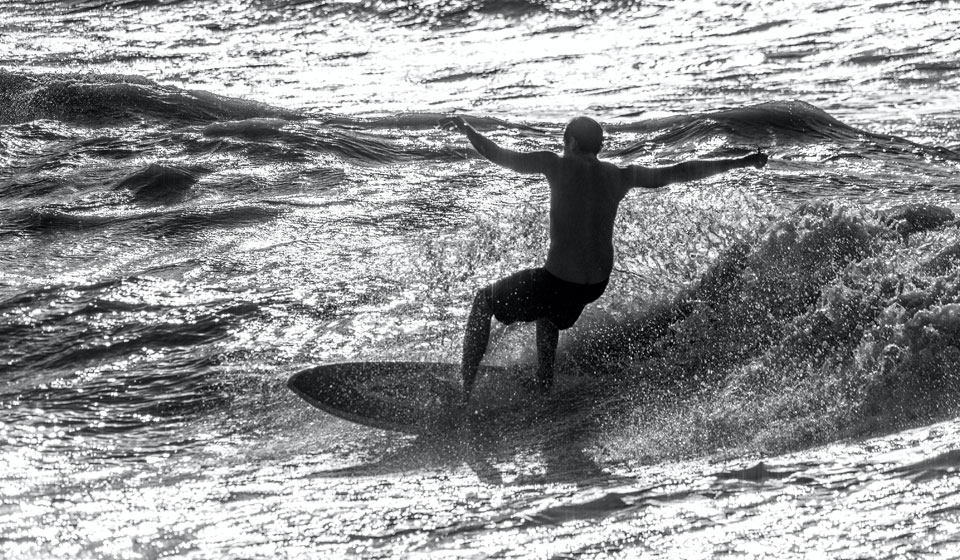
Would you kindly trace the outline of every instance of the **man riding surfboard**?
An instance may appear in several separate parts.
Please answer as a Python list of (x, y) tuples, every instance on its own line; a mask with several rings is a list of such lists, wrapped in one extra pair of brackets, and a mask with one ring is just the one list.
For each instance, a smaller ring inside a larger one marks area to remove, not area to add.
[(479, 133), (458, 115), (440, 121), (441, 126), (452, 127), (465, 134), (475, 149), (488, 160), (519, 173), (539, 173), (546, 177), (550, 190), (549, 230), (550, 242), (546, 262), (542, 267), (522, 270), (477, 290), (465, 330), (461, 370), (464, 402), (469, 400), (479, 365), (487, 348), (492, 316), (506, 324), (535, 321), (538, 356), (538, 382), (542, 392), (548, 392), (552, 384), (555, 357), (560, 331), (573, 326), (586, 305), (598, 299), (605, 290), (614, 262), (613, 227), (620, 202), (632, 188), (657, 188), (674, 183), (697, 180), (734, 169), (751, 166), (762, 169), (769, 157), (759, 151), (742, 158), (688, 161), (665, 167), (620, 166), (597, 159), (603, 140), (603, 130), (596, 121), (583, 116), (572, 119), (565, 128), (563, 155), (548, 151), (521, 152), (503, 148)]

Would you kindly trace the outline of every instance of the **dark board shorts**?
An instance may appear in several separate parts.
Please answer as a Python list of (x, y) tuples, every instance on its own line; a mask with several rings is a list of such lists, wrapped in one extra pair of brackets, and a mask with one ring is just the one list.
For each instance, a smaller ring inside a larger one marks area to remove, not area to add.
[(494, 316), (502, 323), (511, 324), (518, 321), (525, 322), (547, 319), (560, 330), (569, 328), (577, 321), (585, 306), (599, 298), (604, 293), (608, 280), (594, 284), (580, 284), (568, 282), (555, 277), (543, 268), (525, 270), (515, 273), (487, 286), (483, 290)]

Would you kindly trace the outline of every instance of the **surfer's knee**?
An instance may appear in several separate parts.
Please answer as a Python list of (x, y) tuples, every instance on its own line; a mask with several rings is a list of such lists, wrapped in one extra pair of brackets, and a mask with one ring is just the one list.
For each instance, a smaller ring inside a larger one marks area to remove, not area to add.
[(480, 288), (475, 294), (473, 305), (475, 312), (483, 313), (485, 315), (490, 315), (491, 313), (490, 293), (488, 288)]

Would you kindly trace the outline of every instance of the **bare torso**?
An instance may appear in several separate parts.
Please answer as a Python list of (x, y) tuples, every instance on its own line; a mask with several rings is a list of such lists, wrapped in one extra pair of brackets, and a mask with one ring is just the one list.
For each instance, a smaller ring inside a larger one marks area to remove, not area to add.
[(629, 190), (634, 187), (657, 188), (676, 182), (697, 180), (736, 168), (749, 166), (764, 167), (768, 156), (759, 152), (741, 158), (682, 162), (671, 166), (650, 168), (636, 165), (621, 168), (611, 163), (600, 161), (595, 154), (576, 149), (576, 141), (565, 141), (563, 156), (548, 151), (520, 152), (502, 148), (465, 124), (462, 118), (455, 117), (447, 120), (466, 134), (479, 153), (495, 163), (521, 173), (540, 173), (546, 175), (551, 191), (550, 220), (550, 245), (545, 266), (550, 273), (565, 281), (582, 284), (594, 284), (608, 280), (614, 263), (613, 228), (619, 204)]
[(550, 273), (565, 281), (583, 284), (593, 284), (607, 280), (611, 273), (614, 259), (613, 228), (619, 203), (627, 192), (623, 187), (619, 168), (611, 163), (599, 161), (596, 157), (580, 154), (557, 157), (555, 167), (546, 173), (550, 188), (550, 245), (545, 266)]

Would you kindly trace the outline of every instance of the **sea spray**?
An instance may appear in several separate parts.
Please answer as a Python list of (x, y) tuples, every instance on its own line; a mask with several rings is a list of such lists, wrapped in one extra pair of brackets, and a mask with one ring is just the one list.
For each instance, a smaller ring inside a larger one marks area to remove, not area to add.
[[(609, 434), (607, 445), (632, 458), (688, 456), (735, 448), (771, 453), (936, 419), (955, 413), (960, 399), (960, 274), (954, 269), (930, 268), (916, 258), (906, 268), (900, 256), (912, 251), (880, 213), (829, 205), (806, 205), (781, 221), (747, 255), (726, 257), (744, 264), (739, 276), (728, 274), (725, 289), (691, 303), (679, 295), (669, 325), (616, 381), (625, 393), (632, 393), (623, 425)], [(942, 231), (923, 232), (924, 241), (953, 249), (954, 226)], [(696, 286), (686, 294), (698, 294)]]

